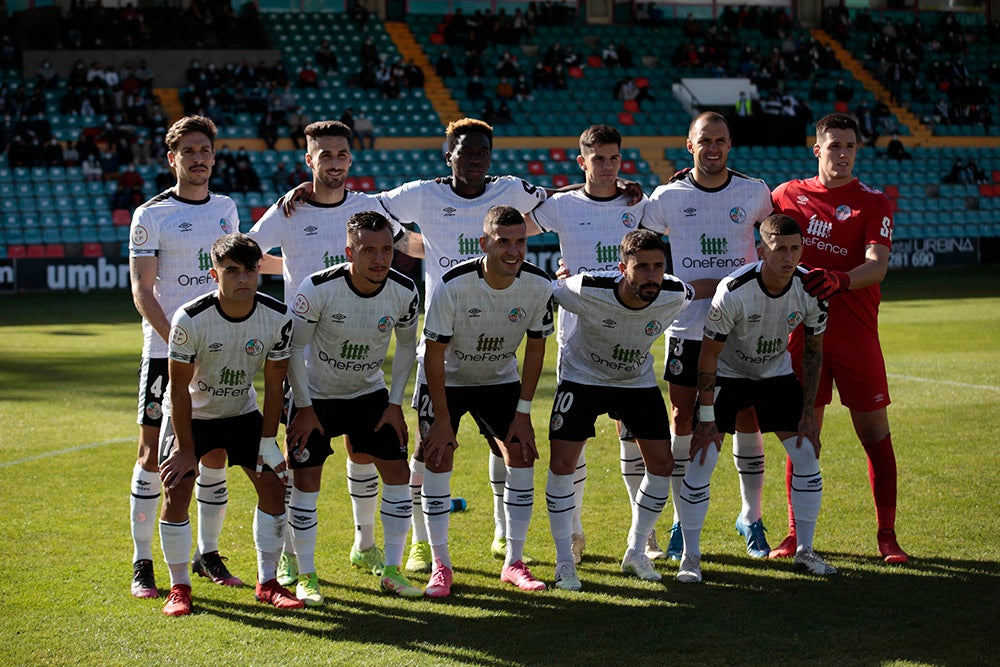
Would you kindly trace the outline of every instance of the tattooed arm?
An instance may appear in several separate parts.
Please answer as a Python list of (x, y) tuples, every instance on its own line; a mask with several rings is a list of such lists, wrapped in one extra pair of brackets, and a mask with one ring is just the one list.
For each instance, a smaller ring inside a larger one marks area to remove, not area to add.
[(798, 429), (797, 447), (800, 447), (804, 438), (808, 438), (814, 448), (818, 459), (821, 447), (820, 442), (820, 428), (815, 416), (815, 405), (822, 365), (823, 347), (823, 333), (805, 335), (805, 343), (802, 362), (803, 407)]
[[(690, 451), (690, 459), (694, 462), (696, 454), (700, 453), (700, 463), (704, 463), (707, 448), (713, 443), (720, 452), (723, 435), (719, 432), (714, 419), (714, 398), (718, 358), (725, 345), (725, 341), (716, 341), (705, 336), (702, 342), (698, 371), (699, 418), (693, 433)], [(702, 415), (709, 412), (711, 413), (712, 419), (703, 419)]]

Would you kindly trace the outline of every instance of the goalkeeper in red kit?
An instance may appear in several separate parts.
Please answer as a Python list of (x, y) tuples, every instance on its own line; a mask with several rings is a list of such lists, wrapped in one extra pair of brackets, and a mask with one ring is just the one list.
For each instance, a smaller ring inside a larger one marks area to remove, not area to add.
[[(860, 144), (858, 123), (850, 115), (835, 113), (821, 118), (816, 126), (816, 140), (813, 151), (818, 161), (818, 175), (808, 179), (793, 180), (778, 186), (772, 194), (775, 211), (791, 216), (802, 226), (804, 249), (801, 263), (813, 267), (802, 283), (812, 295), (829, 300), (829, 323), (824, 337), (823, 364), (815, 414), (821, 427), (825, 408), (832, 400), (832, 386), (835, 381), (843, 405), (849, 408), (854, 428), (867, 456), (878, 527), (877, 537), (879, 553), (887, 563), (905, 563), (909, 559), (896, 540), (895, 529), (897, 473), (887, 413), (890, 401), (884, 361), (879, 341), (877, 323), (881, 283), (887, 272), (893, 224), (890, 202), (883, 194), (859, 181), (852, 173)], [(792, 557), (796, 548), (795, 521), (789, 502), (789, 533), (780, 546), (770, 552), (771, 557)], [(803, 338), (801, 328), (792, 333), (788, 346), (796, 363), (801, 361)], [(786, 483), (790, 493), (795, 481), (790, 458), (786, 467)]]

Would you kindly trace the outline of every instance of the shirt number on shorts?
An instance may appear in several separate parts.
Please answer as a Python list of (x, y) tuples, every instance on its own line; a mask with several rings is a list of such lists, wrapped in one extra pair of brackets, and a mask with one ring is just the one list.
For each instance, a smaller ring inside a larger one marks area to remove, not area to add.
[(574, 401), (574, 394), (571, 392), (558, 392), (555, 397), (553, 405), (553, 413), (560, 413), (564, 414), (568, 412)]
[(431, 400), (429, 395), (419, 396), (419, 403), (418, 416), (422, 417), (426, 417), (430, 419), (434, 419), (434, 414)]
[(163, 394), (163, 375), (158, 375), (153, 381), (150, 385), (149, 389), (149, 393), (153, 396), (157, 398), (161, 398)]

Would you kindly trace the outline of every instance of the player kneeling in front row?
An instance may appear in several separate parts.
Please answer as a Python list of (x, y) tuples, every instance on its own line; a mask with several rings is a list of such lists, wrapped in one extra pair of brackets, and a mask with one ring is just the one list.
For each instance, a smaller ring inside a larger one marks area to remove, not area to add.
[[(423, 511), (435, 565), (424, 593), (431, 598), (449, 596), (453, 577), (448, 545), (449, 515), (451, 506), (450, 481), (460, 417), (469, 412), (496, 455), (504, 458), (507, 473), (504, 491), (507, 547), (500, 580), (526, 591), (545, 590), (545, 584), (533, 576), (525, 564), (523, 552), (534, 500), (533, 463), (538, 456), (531, 419), (531, 402), (544, 364), (545, 338), (554, 332), (551, 282), (544, 271), (524, 261), (528, 231), (521, 213), (509, 205), (491, 207), (484, 218), (480, 247), (485, 256), (464, 261), (446, 273), (430, 298), (425, 323), (426, 350), (423, 369), (414, 398), (422, 439), (420, 446), (426, 467), (422, 488)], [(516, 351), (527, 335), (520, 383)]]
[[(285, 305), (267, 295), (257, 294), (258, 268), (262, 253), (257, 244), (247, 235), (236, 233), (221, 237), (211, 246), (212, 276), (219, 289), (182, 305), (173, 316), (169, 345), (169, 391), (164, 405), (165, 423), (160, 435), (159, 452), (160, 474), (166, 492), (159, 525), (162, 549), (171, 574), (171, 590), (162, 612), (175, 616), (191, 614), (191, 582), (187, 567), (193, 545), (189, 509), (198, 463), (208, 454), (224, 448), (230, 466), (241, 465), (256, 489), (258, 501), (252, 529), (259, 567), (255, 598), (279, 608), (301, 608), (304, 604), (276, 582), (276, 570), (285, 531), (284, 486), (285, 463), (275, 440), (283, 396), (282, 385), (288, 365), (292, 324)], [(264, 367), (265, 396), (263, 417), (257, 407), (253, 378)]]
[[(699, 400), (698, 420), (692, 439), (691, 458), (686, 471), (678, 505), (684, 540), (684, 551), (676, 579), (689, 584), (702, 581), (700, 562), (700, 533), (709, 506), (710, 478), (719, 454), (724, 433), (734, 433), (737, 416), (754, 409), (761, 432), (775, 432), (796, 466), (791, 500), (798, 521), (799, 541), (794, 563), (816, 575), (831, 575), (837, 571), (811, 549), (822, 496), (822, 480), (819, 466), (820, 430), (813, 413), (822, 359), (822, 335), (827, 323), (827, 304), (808, 294), (801, 281), (807, 270), (798, 265), (802, 252), (802, 233), (797, 223), (787, 215), (773, 214), (761, 221), (762, 260), (735, 271), (719, 284), (705, 323), (698, 370)], [(788, 333), (801, 324), (805, 327), (805, 346), (801, 384), (794, 374), (787, 348)]]
[[(289, 505), (292, 540), (298, 564), (297, 597), (311, 607), (323, 604), (314, 561), (318, 526), (317, 503), (324, 461), (332, 454), (330, 439), (343, 433), (351, 451), (371, 456), (383, 482), (381, 513), (383, 526), (385, 564), (378, 573), (382, 589), (404, 597), (422, 597), (423, 591), (408, 581), (399, 571), (412, 513), (407, 458), (407, 429), (401, 407), (403, 394), (416, 357), (416, 332), (419, 296), (413, 281), (391, 268), (394, 238), (387, 218), (375, 211), (352, 214), (347, 223), (346, 262), (312, 274), (303, 280), (293, 301), (294, 329), (289, 376), (294, 404), (286, 438), (287, 451), (294, 478)], [(392, 390), (386, 390), (383, 367), (394, 329), (397, 341), (392, 364)]]
[(656, 380), (650, 348), (664, 330), (693, 299), (710, 297), (717, 280), (697, 280), (689, 284), (665, 273), (666, 249), (660, 235), (646, 229), (627, 233), (621, 241), (618, 271), (584, 272), (557, 282), (553, 297), (562, 308), (578, 315), (576, 323), (560, 342), (558, 369), (559, 383), (550, 419), (551, 459), (546, 494), (551, 530), (556, 546), (555, 586), (569, 591), (583, 588), (577, 575), (572, 548), (572, 517), (575, 504), (573, 477), (580, 454), (588, 438), (595, 436), (595, 419), (604, 413), (622, 422), (636, 438), (646, 469), (634, 499), (627, 549), (621, 565), (623, 571), (648, 581), (659, 581), (661, 577), (645, 553), (648, 538), (669, 495), (672, 463), (666, 406)]

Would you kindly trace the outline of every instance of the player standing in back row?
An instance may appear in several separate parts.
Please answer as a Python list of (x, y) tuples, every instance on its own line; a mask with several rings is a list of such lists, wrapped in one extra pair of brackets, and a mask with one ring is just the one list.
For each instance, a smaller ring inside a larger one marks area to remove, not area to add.
[[(693, 156), (693, 169), (680, 171), (672, 180), (653, 191), (641, 222), (642, 227), (669, 235), (673, 274), (686, 281), (702, 278), (723, 278), (734, 270), (757, 261), (753, 226), (772, 212), (769, 189), (763, 181), (745, 176), (726, 167), (731, 146), (730, 129), (724, 117), (714, 112), (705, 112), (694, 118), (688, 130), (687, 149)], [(689, 455), (697, 390), (697, 369), (704, 324), (710, 303), (703, 301), (687, 309), (668, 328), (664, 379), (668, 381), (671, 406), (671, 445), (674, 461), (671, 483), (675, 514), (667, 555), (679, 560), (683, 546), (681, 526), (676, 515), (678, 501)], [(733, 440), (733, 459), (740, 477), (742, 508), (735, 527), (744, 536), (748, 555), (763, 559), (769, 552), (762, 520), (762, 495), (764, 464), (763, 440), (751, 411), (739, 416)]]
[[(165, 136), (168, 163), (176, 174), (176, 184), (136, 209), (131, 223), (129, 253), (131, 286), (134, 303), (142, 317), (143, 347), (139, 378), (138, 422), (141, 426), (138, 453), (131, 484), (131, 526), (134, 545), (132, 595), (139, 598), (158, 598), (153, 572), (152, 543), (161, 485), (156, 454), (168, 375), (167, 358), (170, 322), (178, 306), (205, 292), (210, 284), (211, 246), (219, 236), (239, 230), (237, 206), (230, 198), (209, 192), (209, 181), (214, 163), (214, 141), (218, 130), (211, 119), (201, 116), (187, 116), (174, 123)], [(224, 450), (209, 452), (199, 463), (195, 495), (198, 502), (198, 549), (191, 565), (195, 572), (221, 585), (240, 586), (242, 581), (230, 574), (218, 552), (219, 543), (228, 497)]]
[[(887, 273), (893, 225), (891, 206), (885, 195), (859, 181), (853, 174), (860, 136), (856, 119), (845, 114), (829, 114), (818, 121), (813, 152), (818, 161), (818, 175), (804, 180), (793, 180), (778, 186), (773, 193), (774, 210), (787, 214), (801, 225), (804, 237), (803, 263), (817, 268), (806, 278), (807, 289), (820, 298), (829, 299), (830, 324), (824, 337), (824, 360), (816, 408), (816, 418), (821, 427), (826, 407), (832, 400), (832, 383), (836, 382), (842, 404), (849, 408), (855, 431), (867, 455), (870, 479), (876, 510), (878, 551), (887, 563), (906, 563), (909, 557), (899, 546), (895, 534), (897, 471), (887, 414), (890, 401), (884, 361), (878, 335), (879, 284)], [(789, 536), (771, 553), (771, 557), (789, 557), (796, 552), (796, 529), (794, 515), (789, 505)], [(789, 346), (794, 358), (801, 356), (802, 337), (794, 331)], [(786, 468), (786, 487), (791, 489), (793, 464), (789, 458)]]

